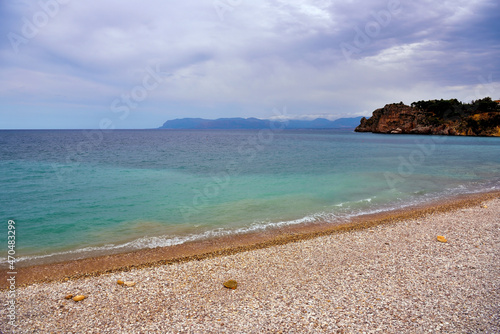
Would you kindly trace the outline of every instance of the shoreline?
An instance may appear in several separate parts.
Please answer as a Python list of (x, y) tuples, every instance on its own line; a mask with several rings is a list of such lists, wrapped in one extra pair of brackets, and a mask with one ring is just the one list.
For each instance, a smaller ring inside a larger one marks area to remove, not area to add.
[[(16, 313), (10, 324), (0, 321), (0, 332), (25, 333), (53, 332), (76, 333), (284, 333), (423, 333), (434, 332), (457, 333), (500, 333), (500, 262), (500, 193), (447, 199), (436, 206), (409, 210), (407, 220), (389, 219), (377, 225), (371, 220), (363, 227), (325, 234), (269, 247), (262, 247), (225, 256), (208, 256), (202, 259), (134, 269), (90, 277), (33, 284), (15, 289), (15, 297), (8, 291), (0, 290), (0, 299), (9, 301), (14, 308), (0, 307), (0, 317), (7, 317), (8, 313)], [(237, 289), (227, 289), (224, 283), (230, 280), (237, 281)], [(71, 300), (69, 295), (81, 297)]]
[[(483, 202), (500, 197), (500, 190), (487, 192), (462, 195), (396, 210), (358, 216), (347, 222), (335, 224), (328, 223), (304, 224), (256, 232), (220, 237), (211, 239), (188, 242), (179, 245), (150, 249), (144, 249), (131, 252), (93, 257), (70, 261), (22, 267), (17, 268), (16, 282), (19, 287), (43, 282), (65, 281), (83, 278), (93, 277), (116, 272), (125, 272), (135, 269), (146, 268), (230, 255), (248, 251), (307, 240), (323, 236), (371, 228), (379, 225), (392, 224), (406, 220), (420, 218), (430, 214), (448, 212), (460, 209), (479, 205)], [(6, 280), (8, 269), (0, 269), (0, 289), (7, 288)]]

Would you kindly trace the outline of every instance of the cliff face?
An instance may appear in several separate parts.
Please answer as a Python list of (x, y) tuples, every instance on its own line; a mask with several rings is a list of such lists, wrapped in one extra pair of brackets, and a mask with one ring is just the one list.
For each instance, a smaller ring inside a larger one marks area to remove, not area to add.
[(360, 132), (394, 133), (412, 133), (411, 131), (415, 129), (417, 125), (417, 113), (415, 108), (406, 105), (398, 104), (386, 104), (388, 105), (374, 111), (372, 117), (368, 119), (365, 118), (361, 119), (360, 125), (354, 130)]
[(500, 136), (500, 108), (494, 109), (489, 109), (485, 112), (476, 108), (472, 111), (464, 107), (460, 109), (456, 106), (442, 110), (429, 108), (424, 108), (416, 103), (419, 106), (410, 106), (400, 103), (398, 104), (388, 104), (381, 108), (374, 111), (372, 117), (368, 119), (362, 118), (359, 125), (354, 131), (359, 132), (387, 133), (396, 134), (422, 134), (445, 135), (491, 136)]

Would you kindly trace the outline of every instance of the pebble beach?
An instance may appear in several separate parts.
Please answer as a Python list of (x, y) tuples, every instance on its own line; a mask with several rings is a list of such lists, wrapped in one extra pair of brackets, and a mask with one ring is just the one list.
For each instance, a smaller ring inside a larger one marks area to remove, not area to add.
[[(436, 211), (418, 217), (356, 229), (220, 256), (209, 256), (193, 260), (114, 272), (85, 278), (69, 278), (48, 282), (36, 282), (16, 288), (16, 317), (13, 326), (7, 322), (7, 290), (0, 291), (0, 333), (435, 333), (500, 333), (500, 198), (498, 194), (482, 201), (475, 201), (444, 212)], [(236, 289), (226, 288), (223, 284), (229, 280), (237, 281)], [(74, 301), (72, 296), (85, 296), (84, 300)]]

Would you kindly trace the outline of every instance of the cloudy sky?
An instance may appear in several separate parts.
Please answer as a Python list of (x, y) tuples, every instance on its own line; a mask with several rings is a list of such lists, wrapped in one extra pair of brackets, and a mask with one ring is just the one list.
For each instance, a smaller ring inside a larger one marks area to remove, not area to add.
[(349, 0), (339, 1), (225, 0), (141, 1), (115, 0), (86, 1), (66, 0), (10, 0), (0, 2), (0, 128), (156, 128), (169, 119), (188, 117), (218, 118), (223, 117), (275, 117), (306, 118), (325, 117), (330, 119), (367, 115), (387, 103), (403, 101), (408, 104), (421, 99), (452, 98), (467, 101), (489, 96), (500, 100), (500, 5), (498, 0)]

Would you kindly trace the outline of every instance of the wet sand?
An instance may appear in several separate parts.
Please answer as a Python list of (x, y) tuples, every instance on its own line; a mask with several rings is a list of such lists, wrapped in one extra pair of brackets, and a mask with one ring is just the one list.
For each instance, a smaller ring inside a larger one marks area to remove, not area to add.
[[(141, 250), (127, 253), (102, 256), (64, 262), (30, 266), (17, 268), (17, 286), (21, 286), (41, 282), (62, 281), (102, 275), (103, 274), (184, 262), (234, 254), (251, 250), (286, 244), (332, 234), (364, 229), (384, 224), (391, 224), (410, 219), (420, 218), (432, 213), (446, 212), (467, 207), (476, 206), (483, 202), (500, 196), (500, 192), (485, 193), (464, 195), (418, 206), (409, 207), (404, 209), (360, 216), (344, 223), (337, 223), (333, 224), (328, 222), (290, 226), (279, 229), (274, 229), (253, 233), (242, 234), (184, 243), (180, 245)], [(4, 289), (8, 286), (6, 280), (8, 269), (0, 268), (0, 289)]]

